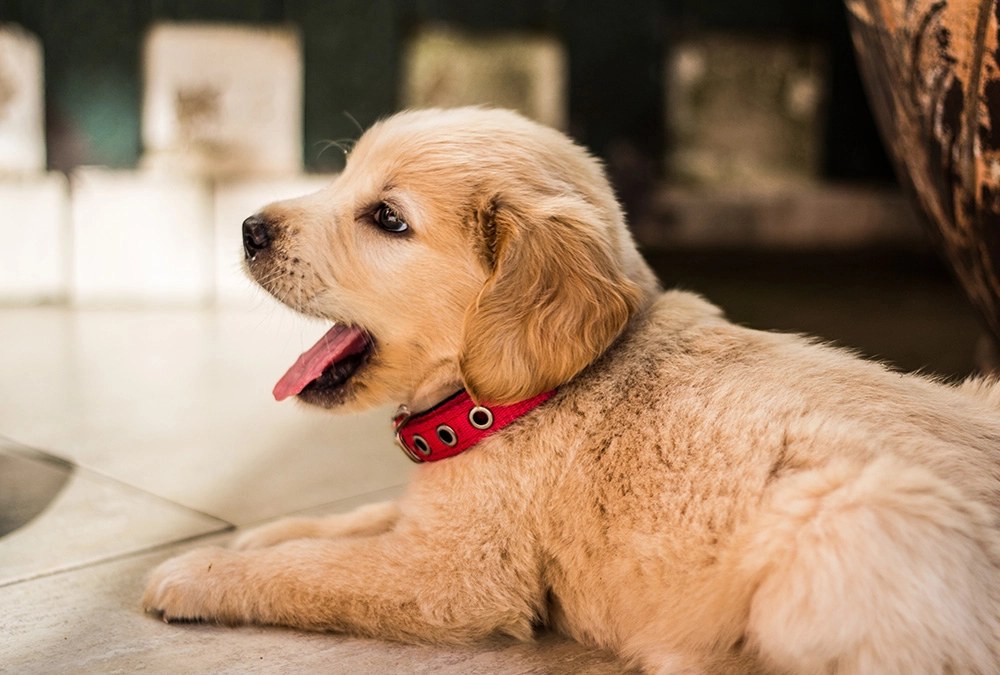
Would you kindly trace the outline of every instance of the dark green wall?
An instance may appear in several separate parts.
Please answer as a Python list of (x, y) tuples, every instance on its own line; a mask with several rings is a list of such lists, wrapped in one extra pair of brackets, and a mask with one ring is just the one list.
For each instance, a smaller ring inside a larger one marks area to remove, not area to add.
[(669, 41), (686, 32), (718, 29), (766, 35), (793, 35), (826, 42), (833, 57), (827, 133), (826, 173), (833, 178), (887, 178), (890, 174), (858, 81), (842, 6), (838, 0), (495, 0), (480, 2), (469, 0), (0, 0), (0, 21), (20, 23), (43, 39), (46, 67), (47, 126), (52, 139), (49, 166), (63, 170), (82, 163), (134, 167), (140, 154), (141, 46), (145, 32), (155, 20), (292, 23), (301, 29), (305, 55), (304, 159), (313, 171), (338, 170), (343, 158), (338, 152), (324, 152), (326, 141), (357, 137), (357, 123), (364, 127), (396, 108), (402, 43), (414, 28), (425, 22), (447, 22), (472, 30), (516, 29), (547, 32), (563, 40), (570, 57), (569, 104), (571, 134), (607, 159), (626, 203), (632, 192), (640, 193), (657, 174), (666, 143), (662, 66)]

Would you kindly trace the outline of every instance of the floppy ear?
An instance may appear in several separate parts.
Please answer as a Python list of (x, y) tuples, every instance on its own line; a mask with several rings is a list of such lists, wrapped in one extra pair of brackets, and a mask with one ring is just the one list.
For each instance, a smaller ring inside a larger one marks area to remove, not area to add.
[(568, 381), (605, 351), (640, 305), (642, 293), (620, 270), (616, 252), (593, 222), (597, 210), (581, 200), (563, 197), (547, 199), (546, 208), (524, 213), (497, 201), (481, 216), (485, 256), (492, 262), (493, 270), (476, 301), (466, 312), (459, 363), (465, 386), (474, 400), (495, 403), (508, 403), (532, 397)]

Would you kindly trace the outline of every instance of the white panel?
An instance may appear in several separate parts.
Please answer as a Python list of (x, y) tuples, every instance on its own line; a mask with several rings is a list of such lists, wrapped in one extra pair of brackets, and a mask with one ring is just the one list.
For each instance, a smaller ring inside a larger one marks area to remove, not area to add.
[(77, 304), (188, 304), (206, 302), (211, 296), (212, 277), (211, 236), (211, 192), (207, 183), (199, 179), (139, 172), (121, 172), (95, 168), (82, 168), (73, 173), (71, 184), (73, 241), (72, 296)]
[(9, 175), (0, 179), (0, 240), (3, 244), (0, 248), (0, 301), (21, 303), (62, 299), (66, 294), (69, 237), (67, 182), (62, 173), (27, 176)]
[(302, 168), (302, 65), (300, 39), (296, 31), (286, 28), (265, 29), (203, 24), (159, 24), (149, 34), (145, 49), (145, 91), (143, 115), (144, 166), (219, 175), (294, 173)]
[(254, 306), (261, 303), (265, 293), (257, 288), (246, 276), (243, 270), (242, 221), (271, 202), (297, 197), (320, 190), (333, 179), (332, 175), (304, 176), (295, 178), (268, 180), (253, 180), (224, 182), (217, 184), (215, 195), (215, 268), (216, 298), (221, 303), (234, 306)]
[(44, 170), (45, 164), (43, 63), (41, 44), (36, 37), (14, 25), (0, 25), (0, 171), (11, 172), (34, 172)]

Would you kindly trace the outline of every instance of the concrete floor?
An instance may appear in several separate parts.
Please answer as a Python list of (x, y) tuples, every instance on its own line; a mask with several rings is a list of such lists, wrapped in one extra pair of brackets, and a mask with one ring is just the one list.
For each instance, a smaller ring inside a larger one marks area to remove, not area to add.
[[(0, 672), (19, 673), (417, 673), (620, 673), (625, 667), (612, 657), (548, 635), (529, 645), (503, 639), (463, 648), (418, 647), (274, 629), (165, 624), (143, 614), (139, 600), (146, 576), (157, 563), (190, 547), (228, 542), (234, 530), (293, 513), (326, 514), (401, 493), (412, 467), (391, 442), (388, 408), (342, 419), (270, 399), (270, 388), (283, 371), (326, 328), (269, 308), (257, 310), (89, 311), (44, 307), (0, 309), (0, 605)], [(665, 282), (697, 290), (726, 308), (731, 319), (757, 327), (811, 332), (908, 368), (960, 378), (971, 370), (980, 327), (963, 297), (933, 258), (923, 254), (781, 255), (691, 252), (649, 255)]]

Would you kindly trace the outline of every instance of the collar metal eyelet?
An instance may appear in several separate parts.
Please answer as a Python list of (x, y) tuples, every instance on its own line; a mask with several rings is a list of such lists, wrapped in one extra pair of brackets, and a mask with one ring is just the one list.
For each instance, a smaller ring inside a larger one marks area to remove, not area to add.
[(455, 447), (458, 442), (458, 437), (454, 430), (448, 424), (439, 424), (436, 429), (436, 434), (439, 440), (448, 447)]
[(493, 414), (488, 408), (481, 406), (475, 406), (470, 411), (468, 415), (469, 423), (475, 428), (481, 430), (488, 430), (493, 426), (494, 420)]

